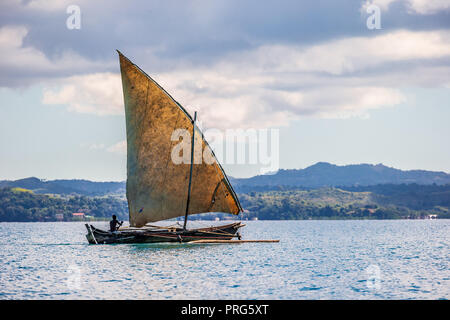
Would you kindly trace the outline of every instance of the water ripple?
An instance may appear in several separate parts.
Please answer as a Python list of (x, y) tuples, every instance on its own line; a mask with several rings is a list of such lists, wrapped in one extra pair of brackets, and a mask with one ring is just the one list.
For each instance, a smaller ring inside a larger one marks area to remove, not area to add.
[(87, 245), (83, 223), (0, 223), (0, 299), (446, 299), (450, 298), (449, 257), (450, 220), (427, 221), (266, 221), (248, 222), (242, 233), (246, 239), (281, 239), (279, 244), (249, 243), (234, 245), (153, 244), (109, 245)]

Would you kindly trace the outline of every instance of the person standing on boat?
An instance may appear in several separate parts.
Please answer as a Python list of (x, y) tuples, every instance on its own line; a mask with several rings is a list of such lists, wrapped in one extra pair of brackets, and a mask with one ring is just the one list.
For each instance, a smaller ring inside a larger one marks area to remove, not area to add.
[(119, 222), (117, 219), (116, 215), (114, 215), (112, 216), (113, 220), (110, 221), (110, 231), (113, 232), (118, 230), (119, 228), (123, 223), (123, 221)]

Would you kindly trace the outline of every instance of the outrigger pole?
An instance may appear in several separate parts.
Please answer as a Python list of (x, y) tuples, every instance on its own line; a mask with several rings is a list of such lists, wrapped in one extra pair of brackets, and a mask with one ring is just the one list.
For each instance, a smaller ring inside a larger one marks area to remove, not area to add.
[(194, 113), (193, 128), (192, 138), (191, 147), (191, 154), (190, 171), (188, 188), (188, 192), (186, 208), (184, 224), (183, 229), (186, 230), (186, 226), (187, 222), (188, 214), (190, 199), (191, 188), (192, 176), (194, 157), (194, 147), (195, 139), (194, 141), (195, 135), (195, 125), (197, 114), (196, 110)]

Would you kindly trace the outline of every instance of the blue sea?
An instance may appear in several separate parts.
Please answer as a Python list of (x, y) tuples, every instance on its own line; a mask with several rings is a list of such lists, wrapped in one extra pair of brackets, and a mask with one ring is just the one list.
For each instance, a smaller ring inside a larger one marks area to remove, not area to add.
[[(362, 220), (358, 221), (245, 221), (246, 225), (241, 231), (245, 239), (280, 239), (280, 243), (204, 244), (170, 244), (88, 245), (85, 228), (82, 222), (36, 223), (0, 223), (0, 299), (276, 299), (450, 299), (450, 220)], [(193, 226), (210, 226), (211, 222), (192, 222)], [(95, 226), (107, 228), (106, 222), (97, 222)]]

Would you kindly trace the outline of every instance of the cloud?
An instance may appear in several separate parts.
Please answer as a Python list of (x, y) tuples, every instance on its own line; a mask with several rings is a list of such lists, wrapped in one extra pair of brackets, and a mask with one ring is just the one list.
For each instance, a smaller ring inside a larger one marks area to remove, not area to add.
[[(209, 66), (181, 66), (175, 70), (155, 73), (151, 75), (190, 112), (197, 111), (206, 128), (257, 128), (288, 125), (292, 120), (304, 117), (339, 118), (356, 117), (368, 117), (370, 110), (398, 105), (406, 100), (400, 89), (417, 85), (448, 86), (448, 68), (445, 61), (450, 57), (449, 32), (444, 30), (423, 32), (400, 30), (371, 37), (351, 37), (308, 46), (288, 45), (264, 45), (254, 49), (231, 53)], [(96, 73), (64, 79), (59, 87), (44, 90), (43, 104), (67, 105), (70, 111), (103, 115), (123, 115), (123, 102), (120, 75), (112, 73)]]
[(6, 7), (13, 8), (19, 8), (23, 10), (31, 9), (29, 10), (50, 11), (64, 11), (70, 4), (83, 5), (87, 0), (77, 0), (75, 4), (73, 0), (24, 0), (2, 0), (2, 5)]
[(401, 30), (372, 37), (355, 37), (336, 40), (317, 45), (307, 46), (285, 45), (265, 45), (252, 50), (227, 55), (212, 67), (181, 70), (159, 74), (157, 80), (192, 112), (195, 108), (206, 125), (221, 128), (228, 126), (235, 127), (258, 127), (287, 125), (291, 120), (309, 116), (333, 118), (342, 118), (354, 116), (368, 117), (368, 110), (396, 105), (407, 101), (401, 92), (401, 88), (418, 85), (444, 86), (448, 81), (445, 64), (439, 68), (428, 63), (450, 57), (449, 31), (417, 32)]
[(90, 144), (89, 147), (90, 150), (101, 150), (105, 148), (105, 145), (103, 144)]
[(363, 2), (361, 9), (364, 12), (366, 12), (366, 10), (369, 6), (374, 5), (378, 6), (381, 10), (387, 11), (388, 10), (390, 5), (394, 2), (398, 1), (400, 0), (370, 0)]
[[(73, 4), (73, 0), (32, 0), (27, 3), (23, 4), (25, 8), (36, 9), (34, 10), (54, 11), (58, 10), (61, 11), (66, 9), (69, 5)], [(84, 0), (77, 0), (76, 3), (78, 5)]]
[(2, 70), (0, 77), (0, 84), (8, 84), (11, 79), (7, 77), (13, 71), (16, 73), (26, 72), (26, 70), (34, 69), (48, 70), (53, 68), (53, 66), (43, 53), (32, 47), (23, 47), (23, 41), (28, 33), (28, 29), (24, 26), (15, 26), (5, 26), (0, 29), (0, 50), (2, 53), (2, 59), (0, 59), (0, 70)]
[(87, 149), (97, 151), (105, 151), (121, 155), (126, 155), (127, 153), (127, 142), (124, 140), (109, 146), (107, 146), (103, 143), (96, 143), (90, 144), (82, 143), (80, 146)]
[(448, 11), (450, 8), (450, 2), (447, 0), (370, 0), (363, 3), (362, 8), (365, 11), (367, 7), (371, 5), (375, 5), (379, 6), (381, 10), (388, 11), (391, 4), (394, 3), (402, 3), (407, 9), (409, 14), (414, 14), (429, 15), (437, 13), (441, 11)]
[(99, 65), (94, 61), (84, 58), (70, 50), (64, 50), (50, 59), (41, 51), (32, 46), (24, 45), (24, 41), (29, 33), (29, 28), (22, 25), (8, 25), (0, 28), (0, 50), (1, 54), (0, 65), (0, 86), (10, 87), (23, 86), (42, 81), (63, 76), (83, 73), (105, 67), (103, 65)]
[[(191, 78), (181, 73), (160, 74), (161, 83), (169, 83), (165, 87), (192, 113), (198, 110), (200, 119), (204, 123), (206, 128), (261, 128), (273, 126), (286, 126), (293, 120), (303, 116), (312, 116), (326, 118), (344, 118), (354, 116), (368, 117), (367, 111), (385, 106), (390, 106), (404, 102), (404, 96), (397, 90), (388, 88), (364, 86), (355, 87), (335, 86), (315, 87), (299, 91), (282, 90), (260, 87), (250, 82), (246, 85), (233, 84), (227, 88), (223, 83), (226, 79), (221, 79), (217, 74), (211, 74), (207, 76), (209, 83), (207, 88), (202, 92), (187, 89), (183, 80), (191, 84), (203, 79), (195, 79), (195, 71), (191, 70)], [(49, 89), (45, 89), (42, 103), (50, 105), (62, 105), (67, 106), (69, 111), (99, 115), (123, 115), (123, 100), (121, 88), (120, 75), (106, 73), (74, 77), (64, 80), (67, 84), (53, 91)], [(116, 150), (111, 147), (108, 151)], [(241, 81), (245, 82), (245, 76)]]
[[(295, 77), (290, 84), (293, 88), (284, 88), (280, 89), (271, 87), (276, 81), (276, 77), (267, 79), (267, 83), (259, 84), (249, 81), (244, 85), (224, 85), (221, 78), (216, 79), (211, 75), (207, 77), (209, 82), (207, 86), (200, 80), (202, 91), (188, 90), (182, 80), (187, 78), (179, 74), (172, 74), (160, 82), (168, 84), (169, 92), (173, 93), (177, 100), (185, 106), (190, 112), (197, 111), (206, 128), (260, 128), (278, 126), (287, 126), (293, 120), (305, 117), (334, 118), (346, 118), (355, 116), (368, 117), (368, 110), (396, 105), (406, 100), (399, 90), (389, 88), (370, 86), (359, 86), (354, 83), (349, 87), (335, 83), (314, 86), (307, 88), (296, 87)], [(240, 74), (241, 80), (243, 84), (247, 79), (244, 74)], [(192, 77), (190, 84), (199, 80)]]
[(123, 105), (123, 98), (120, 75), (111, 73), (97, 73), (71, 77), (60, 80), (58, 87), (44, 89), (42, 103), (49, 105), (63, 105), (67, 106), (69, 111), (84, 113), (94, 114), (102, 116), (107, 115), (120, 115), (124, 114)]
[[(435, 86), (448, 86), (448, 60), (450, 56), (450, 34), (449, 30), (413, 31), (401, 29), (380, 33), (368, 33), (363, 36), (348, 36), (315, 43), (287, 42), (260, 42), (248, 47), (234, 48), (210, 59), (202, 60), (177, 59), (169, 55), (164, 55), (169, 49), (165, 46), (137, 46), (139, 59), (132, 59), (151, 75), (191, 112), (197, 110), (206, 127), (227, 128), (286, 126), (294, 119), (309, 117), (341, 118), (355, 116), (367, 117), (370, 110), (397, 105), (406, 101), (401, 90), (405, 87), (418, 85)], [(113, 66), (118, 69), (117, 57), (113, 55), (107, 60), (96, 61), (92, 58), (88, 59), (66, 48), (51, 56), (29, 42), (30, 27), (22, 25), (8, 25), (0, 28), (0, 48), (2, 55), (0, 62), (0, 86), (14, 86), (40, 83), (44, 85), (42, 104), (51, 105), (64, 105), (69, 111), (103, 116), (124, 114), (120, 74), (104, 71)], [(188, 7), (199, 16), (208, 15), (203, 19), (196, 19), (196, 24), (204, 26), (213, 22), (207, 17), (218, 17), (222, 11), (227, 12), (225, 4), (199, 7), (195, 2)], [(59, 2), (37, 0), (25, 3), (29, 7), (39, 7), (47, 2), (49, 12), (62, 6)], [(378, 4), (386, 11), (395, 0), (378, 0)], [(408, 0), (415, 9), (425, 5), (423, 1)], [(431, 2), (435, 8), (444, 6), (439, 2)]]
[(385, 63), (405, 61), (417, 59), (436, 59), (450, 55), (450, 32), (445, 30), (424, 32), (416, 32), (404, 30), (400, 30), (373, 37), (353, 37), (336, 40), (312, 46), (278, 45), (266, 45), (242, 55), (237, 61), (240, 67), (251, 65), (273, 72), (324, 72), (334, 75), (349, 73), (375, 67)]
[(124, 141), (121, 141), (111, 146), (106, 149), (108, 152), (115, 153), (123, 155), (126, 155), (127, 153), (127, 143), (124, 139)]
[[(275, 46), (288, 47), (313, 47), (339, 39), (375, 36), (366, 27), (366, 13), (363, 17), (359, 10), (363, 1), (347, 1), (343, 3), (330, 0), (319, 3), (300, 1), (275, 2), (267, 1), (262, 5), (257, 0), (243, 1), (234, 0), (207, 2), (197, 1), (167, 2), (143, 1), (137, 5), (117, 0), (90, 1), (80, 0), (75, 3), (64, 0), (0, 0), (0, 28), (23, 28), (16, 36), (17, 41), (1, 48), (0, 75), (0, 86), (13, 87), (30, 85), (53, 79), (97, 72), (118, 72), (114, 49), (118, 48), (141, 61), (149, 61), (147, 70), (152, 74), (167, 72), (181, 66), (201, 67), (207, 65), (215, 67), (229, 55), (269, 48), (276, 54)], [(382, 16), (382, 28), (392, 33), (399, 28), (419, 30), (430, 30), (448, 27), (450, 22), (444, 12), (434, 16), (406, 14), (404, 6), (392, 5), (401, 0), (375, 0), (391, 10)], [(82, 13), (80, 30), (68, 30), (66, 26), (66, 7), (71, 4), (79, 5)], [(441, 2), (409, 0), (416, 7), (442, 7)]]
[(422, 14), (432, 14), (436, 13), (440, 11), (448, 11), (450, 8), (450, 2), (447, 0), (409, 0), (409, 5), (411, 9), (417, 13)]

